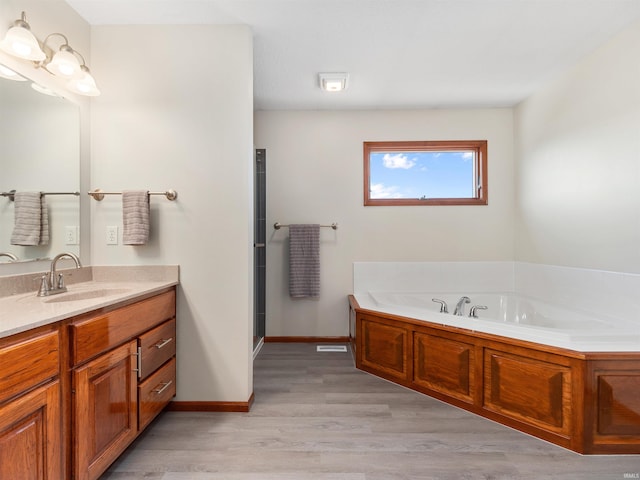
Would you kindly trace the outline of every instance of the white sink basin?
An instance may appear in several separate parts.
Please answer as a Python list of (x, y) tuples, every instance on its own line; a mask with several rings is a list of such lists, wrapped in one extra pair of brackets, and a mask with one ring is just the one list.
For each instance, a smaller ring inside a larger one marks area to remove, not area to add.
[(131, 290), (127, 288), (97, 288), (90, 290), (86, 290), (75, 292), (72, 291), (47, 297), (42, 301), (45, 303), (51, 303), (68, 302), (102, 298), (126, 293)]

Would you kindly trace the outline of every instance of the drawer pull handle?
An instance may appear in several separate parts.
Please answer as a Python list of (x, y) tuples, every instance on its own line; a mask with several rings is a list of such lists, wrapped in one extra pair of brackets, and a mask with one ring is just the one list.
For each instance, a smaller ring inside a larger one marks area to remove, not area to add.
[(173, 382), (171, 379), (170, 381), (159, 384), (153, 391), (152, 389), (152, 393), (155, 393), (159, 395), (163, 393)]
[(157, 343), (154, 345), (157, 349), (161, 349), (172, 341), (174, 341), (173, 340), (172, 336), (171, 338), (165, 340), (161, 340)]

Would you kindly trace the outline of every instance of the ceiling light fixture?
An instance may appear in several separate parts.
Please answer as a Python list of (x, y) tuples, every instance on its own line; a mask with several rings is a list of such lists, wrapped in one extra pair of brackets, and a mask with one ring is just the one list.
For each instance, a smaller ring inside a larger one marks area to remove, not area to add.
[[(34, 68), (44, 68), (48, 72), (59, 78), (67, 80), (67, 88), (76, 94), (88, 96), (99, 96), (100, 92), (92, 75), (86, 65), (84, 57), (70, 46), (67, 37), (61, 33), (52, 33), (46, 36), (41, 48), (40, 44), (35, 36), (30, 32), (30, 28), (26, 20), (25, 12), (22, 13), (21, 19), (15, 21), (13, 25), (8, 31), (4, 39), (0, 43), (0, 49), (18, 58), (34, 61)], [(65, 42), (55, 51), (47, 46), (47, 42), (54, 36), (62, 37)], [(51, 53), (49, 57), (45, 52)]]
[(322, 90), (329, 92), (339, 92), (344, 90), (347, 88), (349, 75), (346, 73), (318, 73), (319, 85)]

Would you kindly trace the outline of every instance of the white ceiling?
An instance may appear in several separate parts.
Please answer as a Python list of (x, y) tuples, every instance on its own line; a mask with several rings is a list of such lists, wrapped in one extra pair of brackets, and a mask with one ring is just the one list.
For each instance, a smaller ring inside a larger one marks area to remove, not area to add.
[[(65, 0), (92, 25), (127, 24), (247, 24), (252, 28), (254, 39), (254, 89), (256, 110), (279, 109), (389, 109), (459, 107), (511, 106), (525, 98), (549, 80), (569, 68), (627, 26), (640, 19), (640, 0)], [(349, 89), (340, 93), (324, 93), (318, 87), (318, 72), (349, 72)]]

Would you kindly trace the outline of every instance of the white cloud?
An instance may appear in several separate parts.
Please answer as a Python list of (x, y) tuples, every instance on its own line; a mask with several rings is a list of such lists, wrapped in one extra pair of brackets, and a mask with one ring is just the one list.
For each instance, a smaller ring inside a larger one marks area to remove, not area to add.
[(462, 154), (462, 158), (465, 160), (469, 160), (473, 159), (473, 152), (463, 152)]
[(409, 159), (406, 155), (401, 154), (388, 154), (388, 153), (383, 156), (383, 163), (384, 167), (391, 169), (401, 168), (404, 169), (409, 169), (413, 167), (417, 161)]
[(370, 187), (370, 198), (373, 199), (399, 198), (405, 198), (402, 194), (397, 191), (399, 187), (393, 186), (386, 187), (381, 183), (377, 184), (372, 184)]

